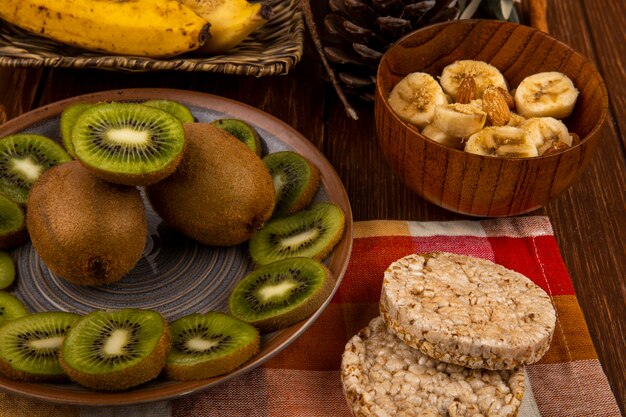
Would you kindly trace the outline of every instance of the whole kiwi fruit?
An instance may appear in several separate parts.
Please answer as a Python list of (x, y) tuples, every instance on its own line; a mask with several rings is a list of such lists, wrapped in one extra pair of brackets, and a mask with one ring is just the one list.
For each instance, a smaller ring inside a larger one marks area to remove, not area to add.
[(76, 160), (47, 170), (33, 186), (28, 200), (27, 225), (33, 246), (49, 269), (58, 276), (79, 285), (98, 285), (111, 283), (119, 280), (133, 268), (142, 255), (147, 240), (147, 223), (144, 204), (139, 192), (135, 187), (116, 185), (95, 177)]
[(238, 244), (247, 240), (264, 225), (271, 215), (275, 204), (275, 192), (271, 176), (260, 158), (244, 144), (235, 138), (214, 126), (204, 123), (189, 123), (184, 125), (188, 148), (177, 170), (171, 175), (162, 181), (146, 188), (149, 199), (154, 209), (168, 225), (189, 237), (203, 244), (215, 246), (228, 246)]

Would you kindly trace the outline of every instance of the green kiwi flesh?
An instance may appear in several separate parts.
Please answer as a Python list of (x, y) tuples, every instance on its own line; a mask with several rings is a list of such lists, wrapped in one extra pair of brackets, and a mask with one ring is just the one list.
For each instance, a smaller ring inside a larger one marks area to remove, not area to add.
[(320, 307), (330, 294), (334, 285), (334, 279), (330, 271), (318, 261), (308, 258), (291, 258), (272, 263), (261, 267), (248, 274), (243, 280), (238, 283), (231, 293), (228, 304), (230, 313), (234, 316), (253, 325), (262, 331), (267, 332), (277, 330), (288, 326), (306, 318)]
[(15, 276), (15, 265), (13, 260), (9, 254), (3, 251), (0, 251), (0, 290), (3, 290), (7, 288), (14, 282)]
[(5, 291), (0, 291), (0, 326), (6, 322), (12, 320), (28, 315), (29, 313), (22, 302), (18, 298), (11, 294)]
[(191, 123), (195, 121), (194, 117), (190, 110), (184, 105), (178, 102), (171, 100), (159, 99), (161, 100), (149, 100), (142, 103), (143, 105), (156, 108), (167, 111), (175, 116), (183, 123)]
[(238, 119), (219, 119), (211, 122), (211, 124), (223, 130), (236, 138), (243, 143), (260, 157), (262, 154), (262, 146), (259, 134), (254, 127), (242, 120)]
[(24, 243), (28, 240), (28, 233), (26, 229), (26, 218), (23, 209), (18, 204), (6, 197), (0, 194), (0, 249), (9, 249), (20, 245)]
[(88, 103), (76, 103), (63, 110), (60, 119), (60, 123), (61, 137), (65, 148), (69, 155), (73, 157), (75, 156), (71, 137), (72, 129), (79, 115), (87, 109), (94, 106), (96, 104)]
[(0, 372), (11, 378), (29, 382), (50, 381), (57, 381), (66, 379), (65, 374), (59, 363), (58, 356), (63, 340), (69, 329), (80, 317), (76, 314), (64, 312), (43, 312), (29, 315), (7, 322), (0, 329)]
[(309, 205), (318, 189), (320, 182), (320, 174), (318, 169), (304, 157), (292, 151), (283, 151), (270, 154), (264, 157), (263, 161), (273, 179), (274, 187), (276, 191), (276, 205), (273, 214), (274, 218), (292, 214), (302, 210)]
[(143, 200), (137, 188), (113, 184), (94, 176), (77, 161), (72, 161), (51, 169), (42, 175), (33, 188), (28, 201), (27, 224), (33, 246), (46, 265), (54, 274), (75, 284), (84, 285), (103, 285), (119, 281), (132, 269), (141, 258), (147, 241), (147, 219)]
[(17, 134), (0, 139), (0, 193), (21, 205), (25, 205), (32, 186), (42, 173), (51, 167), (68, 161), (71, 159), (61, 145), (44, 136), (33, 134)]
[(92, 107), (79, 114), (72, 130), (72, 141), (76, 157), (97, 176), (114, 183), (136, 186), (142, 186), (156, 183), (174, 172), (182, 157), (185, 147), (185, 136), (182, 124), (176, 117), (167, 111), (134, 103), (104, 103)]
[(72, 380), (88, 388), (110, 391), (126, 389), (156, 378), (163, 368), (170, 348), (170, 333), (166, 320), (156, 311), (136, 309), (125, 309), (114, 311), (95, 311), (81, 318), (70, 330), (67, 334), (60, 352), (60, 364)]
[(345, 225), (345, 215), (342, 209), (333, 203), (326, 202), (313, 205), (310, 210), (301, 211), (290, 216), (271, 220), (249, 240), (249, 253), (256, 264), (261, 265), (292, 257), (307, 257), (319, 260), (323, 260), (341, 238)]
[(167, 360), (165, 371), (168, 378), (181, 381), (204, 379), (227, 373), (237, 368), (259, 351), (260, 337), (256, 328), (245, 322), (220, 312), (211, 312), (204, 314), (191, 314), (171, 322), (170, 328), (172, 339), (172, 347)]

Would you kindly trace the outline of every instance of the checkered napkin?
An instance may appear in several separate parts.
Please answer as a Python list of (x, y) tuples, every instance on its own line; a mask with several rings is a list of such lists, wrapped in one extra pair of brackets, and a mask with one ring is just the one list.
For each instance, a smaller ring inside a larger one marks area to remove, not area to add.
[(359, 222), (355, 224), (355, 238), (350, 263), (342, 284), (328, 308), (307, 332), (275, 358), (250, 373), (203, 392), (180, 399), (130, 407), (100, 408), (57, 406), (0, 394), (0, 417), (189, 417), (327, 417), (349, 417), (350, 413), (343, 395), (339, 373), (342, 352), (347, 341), (378, 314), (378, 303), (384, 271), (390, 263), (411, 253), (445, 251), (485, 258), (526, 275), (550, 295), (557, 312), (558, 320), (550, 349), (540, 362), (526, 367), (526, 390), (519, 417), (619, 417), (620, 413), (598, 360), (573, 288), (562, 260), (548, 219), (544, 217), (520, 217), (482, 221), (426, 222), (382, 221)]

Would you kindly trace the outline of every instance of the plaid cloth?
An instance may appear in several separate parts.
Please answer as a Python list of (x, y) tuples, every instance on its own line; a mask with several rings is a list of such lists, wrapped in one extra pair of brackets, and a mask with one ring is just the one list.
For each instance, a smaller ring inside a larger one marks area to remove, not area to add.
[(307, 332), (275, 358), (248, 374), (203, 392), (180, 399), (130, 407), (100, 408), (57, 406), (0, 394), (0, 417), (145, 417), (256, 417), (351, 416), (343, 395), (339, 374), (341, 355), (347, 340), (378, 314), (378, 303), (384, 270), (392, 262), (410, 253), (436, 251), (452, 252), (485, 258), (522, 273), (544, 289), (551, 297), (558, 315), (558, 322), (550, 349), (540, 362), (526, 368), (527, 385), (519, 417), (617, 417), (621, 415), (600, 365), (548, 219), (544, 217), (519, 217), (484, 221), (427, 222), (381, 221), (359, 222), (355, 224), (355, 238), (350, 263), (341, 287), (324, 313)]

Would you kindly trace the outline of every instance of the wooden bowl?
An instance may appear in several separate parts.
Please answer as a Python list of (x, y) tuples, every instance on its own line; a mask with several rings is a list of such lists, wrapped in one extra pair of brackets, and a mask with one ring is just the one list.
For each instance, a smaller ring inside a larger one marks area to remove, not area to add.
[[(485, 20), (464, 20), (433, 25), (408, 34), (391, 47), (383, 57), (378, 68), (375, 108), (376, 130), (380, 146), (389, 164), (409, 188), (430, 202), (449, 210), (467, 215), (496, 217), (526, 213), (543, 206), (566, 190), (586, 168), (600, 139), (599, 130), (606, 116), (608, 107), (608, 94), (602, 78), (589, 60), (563, 43), (536, 29), (508, 22)], [(409, 73), (419, 71), (439, 76), (445, 66), (461, 58), (486, 61), (499, 69), (507, 80), (510, 88), (515, 88), (526, 76), (543, 71), (559, 71), (570, 77), (580, 92), (572, 115), (563, 120), (569, 129), (581, 138), (580, 143), (560, 153), (532, 158), (509, 159), (477, 155), (446, 147), (423, 136), (416, 127), (399, 119), (388, 105), (387, 99), (393, 86)]]

